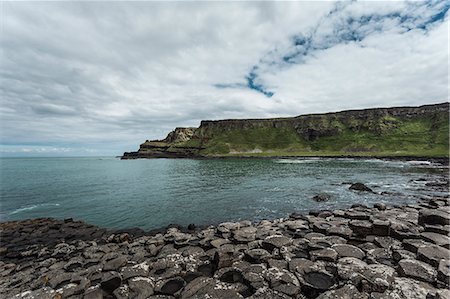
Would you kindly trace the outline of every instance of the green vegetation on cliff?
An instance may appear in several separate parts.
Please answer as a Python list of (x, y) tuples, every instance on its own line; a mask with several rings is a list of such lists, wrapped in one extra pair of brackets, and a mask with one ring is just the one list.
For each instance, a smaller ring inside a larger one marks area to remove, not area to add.
[(449, 157), (449, 103), (440, 104), (417, 107), (386, 108), (346, 111), (335, 113), (307, 115), (291, 118), (244, 120), (203, 121), (200, 127), (194, 130), (190, 128), (177, 128), (178, 132), (186, 135), (182, 130), (189, 130), (189, 139), (181, 142), (167, 142), (163, 143), (156, 141), (144, 143), (137, 154), (141, 157), (164, 157), (166, 152), (166, 157), (235, 156), (415, 156)]

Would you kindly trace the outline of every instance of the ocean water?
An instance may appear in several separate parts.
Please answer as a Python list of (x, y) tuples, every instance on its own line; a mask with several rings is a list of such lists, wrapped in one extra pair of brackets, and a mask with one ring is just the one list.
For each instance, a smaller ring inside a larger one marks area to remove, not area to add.
[[(257, 220), (288, 216), (291, 212), (306, 212), (310, 210), (345, 208), (357, 203), (370, 205), (377, 202), (394, 204), (413, 203), (420, 197), (433, 195), (424, 188), (425, 182), (420, 179), (439, 180), (448, 170), (432, 163), (409, 161), (394, 161), (350, 159), (228, 159), (206, 160), (177, 159), (123, 160), (110, 157), (91, 157), (87, 158), (0, 158), (1, 195), (0, 206), (0, 221), (41, 217), (72, 218), (108, 228), (122, 228), (139, 227), (146, 230), (158, 228), (174, 223), (184, 225), (192, 223), (203, 225), (233, 220)], [(347, 182), (363, 182), (378, 193), (387, 192), (391, 195), (363, 193), (359, 194), (349, 190)], [(316, 203), (311, 197), (322, 192), (328, 193), (333, 197), (327, 202)]]

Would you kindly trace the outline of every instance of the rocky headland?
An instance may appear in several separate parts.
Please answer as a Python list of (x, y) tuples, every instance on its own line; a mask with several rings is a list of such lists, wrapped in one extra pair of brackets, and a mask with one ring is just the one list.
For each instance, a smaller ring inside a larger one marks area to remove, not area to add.
[(449, 147), (449, 102), (415, 107), (400, 107), (353, 110), (321, 114), (308, 114), (290, 118), (210, 120), (201, 121), (199, 128), (177, 128), (161, 140), (148, 140), (141, 144), (138, 151), (124, 153), (121, 159), (152, 158), (181, 158), (236, 157), (338, 156), (405, 157), (415, 156), (428, 157), (448, 157)]
[(200, 228), (191, 225), (185, 228), (173, 226), (158, 232), (146, 232), (139, 230), (110, 231), (71, 219), (59, 220), (49, 218), (0, 223), (1, 236), (0, 259), (0, 298), (247, 298), (409, 298), (450, 298), (450, 205), (449, 197), (427, 199), (410, 206), (387, 206), (379, 203), (372, 207), (357, 205), (345, 210), (317, 211), (304, 215), (294, 213), (287, 218), (253, 223), (249, 221), (227, 222), (218, 225)]

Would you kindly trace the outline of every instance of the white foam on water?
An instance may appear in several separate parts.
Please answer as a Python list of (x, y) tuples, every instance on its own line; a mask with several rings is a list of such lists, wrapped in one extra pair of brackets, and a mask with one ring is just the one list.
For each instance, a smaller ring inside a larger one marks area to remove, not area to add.
[(310, 163), (317, 162), (321, 160), (321, 158), (312, 158), (308, 159), (281, 159), (275, 160), (275, 163), (290, 164), (297, 164)]
[(42, 204), (32, 205), (16, 209), (17, 210), (15, 210), (8, 214), (11, 215), (27, 211), (34, 210), (34, 209), (46, 206), (60, 206), (60, 204), (58, 203), (52, 204), (48, 203), (46, 204)]

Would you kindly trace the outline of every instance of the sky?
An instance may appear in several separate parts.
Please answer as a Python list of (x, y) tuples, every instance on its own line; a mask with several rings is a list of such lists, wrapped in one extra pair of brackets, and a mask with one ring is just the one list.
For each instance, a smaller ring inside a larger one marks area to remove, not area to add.
[(430, 104), (448, 101), (449, 59), (449, 1), (394, 1), (338, 2), (326, 1), (288, 2), (16, 2), (1, 1), (0, 64), (0, 156), (63, 156), (120, 155), (125, 151), (135, 151), (146, 139), (163, 139), (174, 127), (199, 126), (201, 120), (236, 118), (259, 118), (288, 116), (364, 108)]

